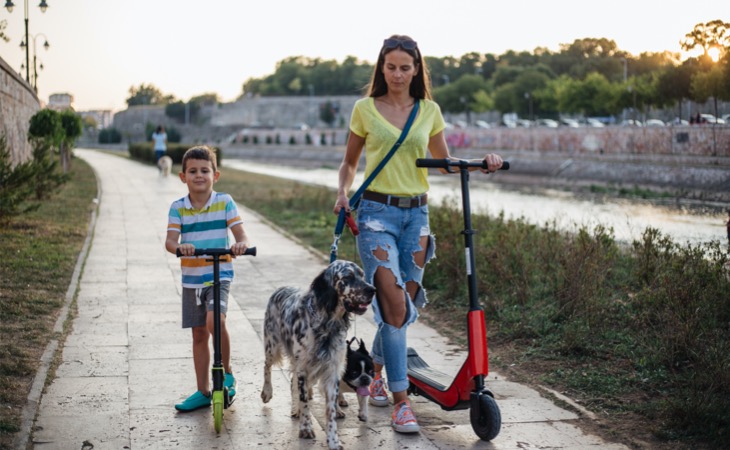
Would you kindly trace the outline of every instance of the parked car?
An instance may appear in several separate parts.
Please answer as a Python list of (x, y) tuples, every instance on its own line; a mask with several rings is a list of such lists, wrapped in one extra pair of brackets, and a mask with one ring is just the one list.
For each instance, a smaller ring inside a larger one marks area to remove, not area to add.
[(721, 116), (721, 119), (725, 121), (726, 123), (730, 122), (730, 114), (725, 114)]
[(535, 124), (539, 127), (556, 128), (558, 128), (560, 124), (556, 121), (552, 119), (546, 119), (548, 118), (544, 119), (537, 119)]
[(560, 121), (561, 125), (568, 126), (566, 127), (576, 128), (580, 127), (580, 123), (577, 120), (568, 118), (561, 118)]
[(587, 118), (586, 121), (586, 125), (591, 126), (589, 127), (601, 128), (605, 127), (605, 124), (597, 119), (593, 118)]
[(486, 129), (492, 128), (492, 127), (488, 122), (481, 120), (477, 120), (476, 119), (475, 124), (477, 128)]
[(642, 127), (643, 125), (643, 123), (641, 121), (632, 119), (628, 119), (621, 122), (621, 126), (631, 126)]
[(645, 126), (650, 127), (655, 127), (657, 126), (662, 127), (666, 125), (662, 120), (656, 119), (649, 119), (645, 122)]
[(701, 118), (702, 118), (704, 123), (713, 124), (726, 124), (725, 120), (718, 118), (711, 114), (700, 114)]

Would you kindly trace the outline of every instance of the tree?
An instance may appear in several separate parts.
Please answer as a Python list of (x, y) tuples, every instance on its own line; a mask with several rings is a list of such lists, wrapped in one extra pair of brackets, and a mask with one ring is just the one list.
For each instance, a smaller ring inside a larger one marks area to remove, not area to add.
[(692, 79), (691, 84), (691, 92), (696, 101), (703, 103), (712, 98), (714, 102), (714, 115), (718, 117), (718, 99), (723, 100), (730, 100), (730, 92), (725, 83), (725, 74), (723, 68), (717, 63), (710, 71), (697, 73)]
[(603, 116), (617, 113), (620, 109), (618, 105), (618, 90), (616, 86), (611, 84), (603, 75), (594, 72), (590, 74), (583, 80), (572, 80), (565, 85), (565, 89), (561, 94), (559, 100), (560, 111), (574, 113), (580, 113), (586, 116)]
[(11, 155), (7, 143), (5, 135), (0, 135), (0, 223), (6, 224), (15, 216), (33, 209), (37, 209), (41, 205), (38, 203), (27, 203), (34, 191), (33, 180), (35, 177), (34, 172), (33, 161), (27, 161), (13, 166)]
[(718, 19), (709, 22), (696, 24), (693, 30), (686, 34), (684, 39), (680, 41), (681, 48), (686, 51), (691, 51), (697, 47), (701, 48), (705, 57), (709, 56), (709, 50), (714, 47), (726, 47), (730, 46), (730, 23)]
[(433, 94), (435, 99), (444, 111), (458, 113), (465, 112), (468, 114), (474, 110), (475, 103), (474, 94), (479, 91), (488, 91), (488, 87), (487, 83), (481, 76), (473, 74), (467, 74), (452, 83), (435, 89)]
[(67, 181), (67, 174), (57, 174), (57, 162), (53, 157), (54, 149), (59, 147), (63, 142), (65, 135), (60, 113), (50, 109), (42, 109), (31, 117), (28, 134), (33, 148), (33, 162), (34, 176), (33, 185), (36, 199), (40, 200), (49, 197), (55, 188)]
[(166, 104), (175, 100), (170, 96), (165, 96), (158, 88), (151, 84), (147, 85), (143, 83), (136, 87), (130, 87), (129, 92), (130, 96), (126, 100), (128, 106), (149, 105)]
[(80, 116), (79, 116), (71, 110), (65, 110), (60, 115), (61, 124), (63, 129), (63, 135), (59, 149), (62, 163), (63, 173), (68, 173), (70, 165), (71, 153), (76, 141), (83, 131), (83, 124)]
[(698, 70), (695, 58), (690, 58), (680, 65), (676, 66), (672, 65), (667, 66), (660, 72), (657, 82), (657, 94), (663, 103), (674, 102), (678, 105), (678, 113), (677, 117), (681, 118), (681, 102), (685, 99), (691, 98), (691, 81), (693, 76)]
[(64, 137), (64, 131), (59, 112), (49, 109), (42, 109), (31, 117), (28, 134), (31, 141), (43, 141), (49, 144), (53, 147), (59, 146)]

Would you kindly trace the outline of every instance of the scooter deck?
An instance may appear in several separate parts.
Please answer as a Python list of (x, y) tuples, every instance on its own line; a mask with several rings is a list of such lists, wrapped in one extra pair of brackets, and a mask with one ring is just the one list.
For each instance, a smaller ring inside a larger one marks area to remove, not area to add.
[(407, 351), (408, 375), (440, 391), (446, 391), (450, 386), (454, 379), (454, 377), (432, 368), (420, 357), (415, 349), (409, 347)]

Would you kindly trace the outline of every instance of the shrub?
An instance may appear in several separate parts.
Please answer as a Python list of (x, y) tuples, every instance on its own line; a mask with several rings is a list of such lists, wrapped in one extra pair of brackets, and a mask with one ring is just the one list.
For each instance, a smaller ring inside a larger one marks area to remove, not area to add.
[(59, 172), (58, 161), (53, 158), (51, 143), (39, 140), (33, 143), (33, 158), (31, 165), (33, 169), (32, 176), (32, 184), (36, 200), (49, 199), (56, 189), (67, 181), (70, 175)]
[(7, 146), (6, 136), (0, 134), (0, 223), (7, 223), (15, 216), (39, 207), (40, 204), (28, 202), (34, 192), (33, 188), (34, 168), (31, 161), (12, 166), (11, 154)]
[(122, 142), (122, 135), (115, 127), (111, 127), (100, 130), (98, 137), (98, 142), (102, 144), (113, 144)]

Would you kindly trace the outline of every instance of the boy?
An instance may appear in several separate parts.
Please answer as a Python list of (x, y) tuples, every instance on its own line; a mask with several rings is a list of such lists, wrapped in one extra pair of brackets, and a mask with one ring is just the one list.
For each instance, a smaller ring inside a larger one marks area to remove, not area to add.
[[(181, 258), (182, 280), (183, 328), (192, 328), (193, 348), (193, 359), (197, 382), (197, 391), (181, 403), (175, 405), (176, 410), (186, 412), (209, 406), (211, 402), (210, 381), (210, 351), (209, 342), (213, 329), (213, 263), (205, 261), (205, 257), (193, 257), (195, 248), (228, 248), (228, 228), (231, 230), (236, 242), (231, 246), (234, 256), (242, 255), (250, 245), (235, 203), (228, 194), (214, 192), (213, 185), (220, 177), (214, 151), (206, 146), (196, 146), (187, 150), (183, 158), (180, 180), (188, 186), (189, 194), (171, 204), (165, 248), (174, 255), (178, 249), (185, 257)], [(224, 385), (228, 388), (230, 396), (234, 396), (236, 383), (230, 365), (230, 340), (225, 321), (230, 284), (233, 278), (233, 266), (230, 258), (222, 258), (220, 266), (221, 350), (225, 376)]]

